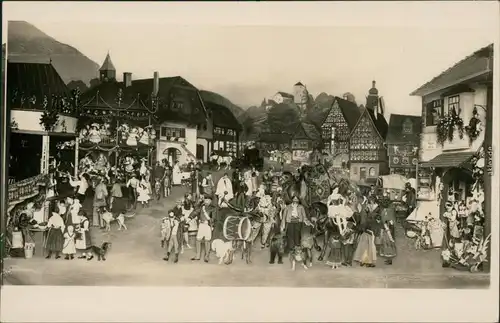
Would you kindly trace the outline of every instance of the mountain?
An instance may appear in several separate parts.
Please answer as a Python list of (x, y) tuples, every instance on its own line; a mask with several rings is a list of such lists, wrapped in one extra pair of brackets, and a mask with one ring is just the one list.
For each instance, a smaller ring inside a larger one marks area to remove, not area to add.
[(65, 83), (81, 80), (89, 86), (90, 80), (98, 76), (99, 65), (87, 57), (75, 48), (69, 45), (62, 43), (51, 37), (29, 23), (24, 21), (8, 21), (8, 60), (15, 62), (19, 62), (48, 63), (51, 59), (53, 65)]

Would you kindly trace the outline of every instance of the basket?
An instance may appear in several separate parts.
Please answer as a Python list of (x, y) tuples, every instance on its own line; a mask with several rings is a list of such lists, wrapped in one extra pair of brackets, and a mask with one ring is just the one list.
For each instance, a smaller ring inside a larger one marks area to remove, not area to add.
[(33, 243), (26, 243), (24, 247), (24, 250), (25, 258), (28, 259), (32, 258), (34, 254), (35, 244)]

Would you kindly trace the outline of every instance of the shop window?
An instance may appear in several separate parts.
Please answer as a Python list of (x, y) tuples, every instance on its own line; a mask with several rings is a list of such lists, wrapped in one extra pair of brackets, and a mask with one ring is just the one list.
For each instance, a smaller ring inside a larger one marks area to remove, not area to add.
[(185, 138), (186, 135), (185, 130), (184, 128), (165, 127), (161, 127), (161, 137), (170, 137), (181, 138)]
[(376, 169), (373, 167), (372, 166), (369, 170), (369, 177), (376, 177)]
[(438, 99), (430, 102), (426, 104), (426, 126), (434, 126), (438, 124), (439, 120), (440, 117), (444, 114), (443, 105), (443, 101), (442, 99)]
[(454, 95), (456, 96), (452, 96), (448, 97), (448, 105), (447, 114), (450, 115), (451, 115), (453, 111), (455, 112), (457, 116), (460, 116), (460, 96), (458, 95)]

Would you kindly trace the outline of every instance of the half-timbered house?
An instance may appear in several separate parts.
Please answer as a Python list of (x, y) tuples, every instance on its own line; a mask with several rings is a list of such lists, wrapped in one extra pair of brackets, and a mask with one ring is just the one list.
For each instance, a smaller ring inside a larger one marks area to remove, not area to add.
[(239, 153), (239, 138), (242, 128), (239, 122), (231, 111), (226, 107), (220, 104), (208, 102), (206, 104), (209, 112), (211, 111), (213, 122), (213, 139), (211, 151), (221, 155), (228, 155), (233, 157), (237, 157)]
[(416, 170), (418, 162), (418, 151), (420, 143), (421, 123), (421, 116), (391, 114), (386, 141), (388, 152), (389, 166), (391, 174), (399, 174), (409, 178), (416, 178)]
[(292, 160), (302, 162), (309, 162), (309, 157), (313, 150), (321, 146), (322, 143), (321, 138), (321, 134), (318, 128), (313, 123), (302, 121), (297, 127), (293, 134), (292, 141)]
[(350, 179), (362, 184), (374, 183), (379, 175), (384, 175), (388, 173), (387, 153), (385, 142), (388, 126), (387, 122), (383, 114), (383, 110), (378, 97), (378, 91), (375, 87), (375, 81), (369, 92), (366, 107), (359, 118), (350, 135), (349, 146)]
[(338, 167), (347, 166), (349, 159), (349, 141), (350, 135), (361, 114), (360, 110), (356, 104), (339, 97), (334, 97), (333, 102), (330, 102), (326, 109), (322, 109), (316, 123), (321, 129), (321, 134), (323, 145), (323, 153), (328, 155), (333, 167)]
[(292, 136), (287, 133), (264, 132), (260, 133), (256, 144), (258, 148), (266, 151), (270, 151), (279, 150), (281, 151), (290, 149)]

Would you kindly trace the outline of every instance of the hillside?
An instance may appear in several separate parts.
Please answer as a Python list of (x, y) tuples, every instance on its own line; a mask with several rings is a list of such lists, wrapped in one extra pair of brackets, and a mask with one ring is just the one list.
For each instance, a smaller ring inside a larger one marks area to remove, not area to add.
[(239, 121), (241, 121), (240, 117), (245, 111), (240, 107), (232, 103), (231, 101), (219, 94), (214, 92), (204, 90), (200, 90), (200, 94), (203, 100), (206, 101), (214, 103), (219, 104), (228, 108)]
[(44, 62), (48, 63), (51, 59), (55, 68), (58, 72), (66, 84), (72, 81), (82, 80), (88, 85), (91, 79), (95, 78), (98, 74), (99, 65), (87, 57), (75, 48), (69, 45), (60, 42), (46, 34), (34, 26), (24, 21), (8, 21), (8, 59), (14, 62), (30, 62), (39, 63)]

